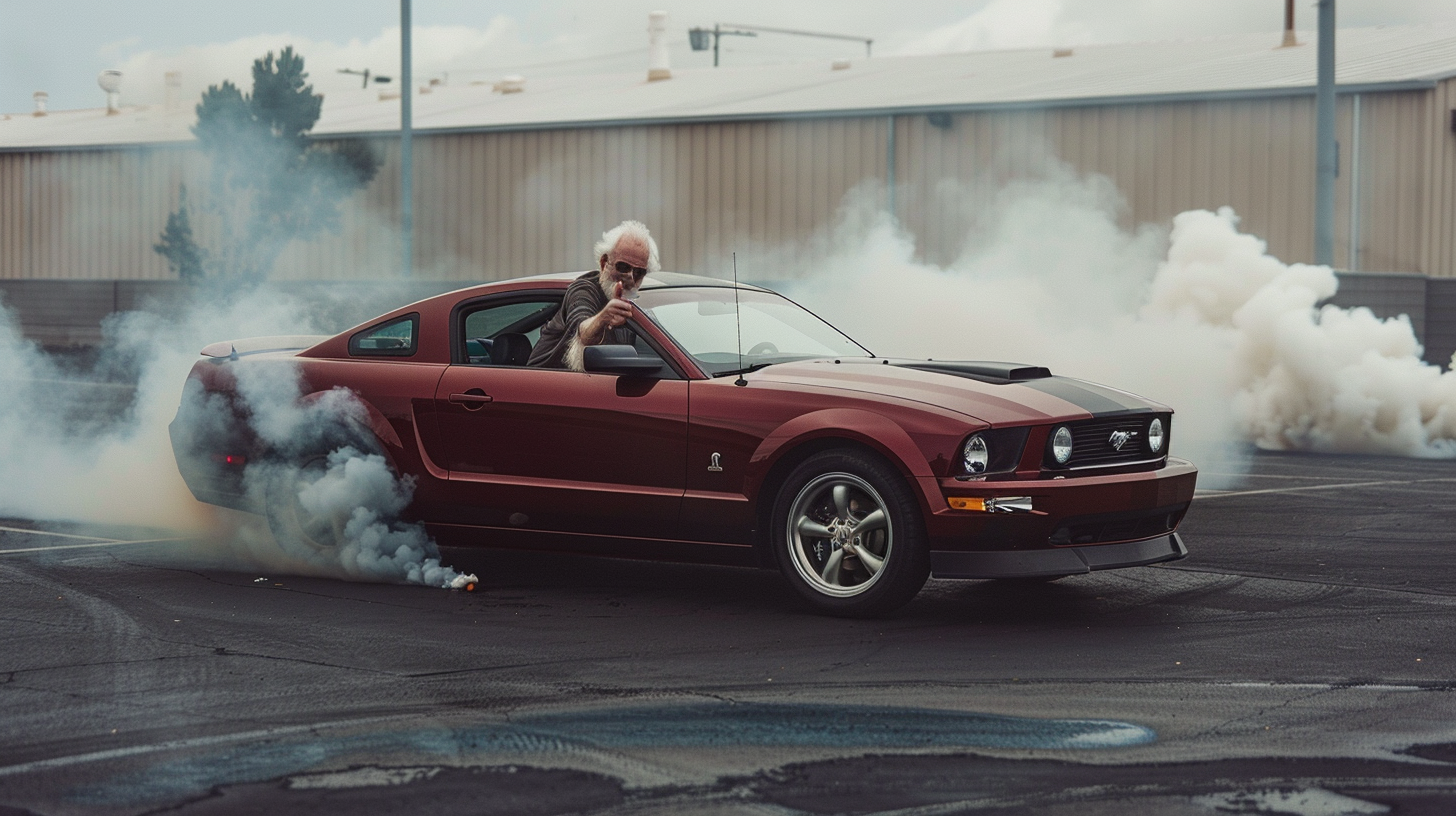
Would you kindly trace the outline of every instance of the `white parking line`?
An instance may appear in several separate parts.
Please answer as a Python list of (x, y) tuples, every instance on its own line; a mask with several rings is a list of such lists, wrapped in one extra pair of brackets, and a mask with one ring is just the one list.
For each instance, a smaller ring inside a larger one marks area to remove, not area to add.
[(1221, 492), (1196, 493), (1195, 499), (1209, 499), (1266, 494), (1277, 494), (1310, 491), (1398, 485), (1408, 485), (1456, 481), (1456, 477), (1445, 477), (1413, 480), (1390, 480), (1293, 487)]
[(0, 550), (0, 555), (39, 552), (85, 548), (108, 547), (137, 544), (160, 543), (187, 540), (185, 536), (143, 540), (105, 540), (93, 543), (58, 545), (46, 547), (18, 548)]
[(119, 539), (53, 532), (38, 530), (0, 526), (0, 532), (13, 532), (37, 535), (71, 538), (105, 542), (116, 541)]
[(397, 719), (403, 719), (404, 715), (382, 716), (302, 725), (284, 726), (214, 736), (175, 740), (35, 761), (0, 768), (0, 777), (9, 776), (91, 762), (158, 752), (201, 747), (282, 736), (319, 730), (377, 723)]

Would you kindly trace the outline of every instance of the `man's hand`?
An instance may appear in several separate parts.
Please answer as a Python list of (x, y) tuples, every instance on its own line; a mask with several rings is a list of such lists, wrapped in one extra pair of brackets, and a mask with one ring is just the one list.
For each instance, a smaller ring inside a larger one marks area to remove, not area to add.
[(589, 345), (599, 344), (604, 338), (606, 331), (625, 325), (632, 312), (632, 303), (622, 298), (623, 284), (619, 282), (615, 286), (613, 296), (605, 306), (592, 318), (582, 324), (580, 335), (583, 343)]

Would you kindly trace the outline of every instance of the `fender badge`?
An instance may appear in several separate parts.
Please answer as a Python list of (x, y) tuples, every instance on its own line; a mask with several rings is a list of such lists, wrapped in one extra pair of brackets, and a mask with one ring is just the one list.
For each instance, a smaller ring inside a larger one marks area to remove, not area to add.
[(721, 456), (718, 452), (711, 453), (710, 463), (707, 469), (710, 472), (720, 472), (724, 469), (721, 466)]

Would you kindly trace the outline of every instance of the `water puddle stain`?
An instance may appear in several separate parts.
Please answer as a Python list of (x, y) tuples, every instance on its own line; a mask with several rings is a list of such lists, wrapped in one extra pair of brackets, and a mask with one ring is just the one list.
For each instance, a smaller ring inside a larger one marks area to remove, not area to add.
[(575, 754), (638, 748), (727, 748), (745, 746), (808, 747), (847, 749), (1103, 749), (1149, 744), (1157, 739), (1152, 729), (1130, 723), (1095, 719), (1036, 719), (933, 709), (820, 704), (749, 703), (715, 703), (598, 709), (528, 714), (505, 721), (407, 731), (394, 728), (333, 736), (315, 734), (306, 739), (273, 740), (201, 752), (139, 768), (134, 764), (107, 780), (73, 788), (72, 800), (96, 804), (123, 805), (173, 800), (218, 786), (274, 779), (325, 768), (375, 761), (382, 756), (442, 759), (454, 766), (499, 762), (506, 756), (526, 754)]

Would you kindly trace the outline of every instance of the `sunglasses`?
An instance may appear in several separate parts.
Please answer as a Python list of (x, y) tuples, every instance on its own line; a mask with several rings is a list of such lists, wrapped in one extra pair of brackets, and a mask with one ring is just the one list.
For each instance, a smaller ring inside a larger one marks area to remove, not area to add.
[(625, 275), (630, 272), (633, 275), (634, 279), (639, 281), (643, 279), (647, 273), (647, 268), (635, 267), (624, 261), (617, 261), (614, 266), (618, 274)]

